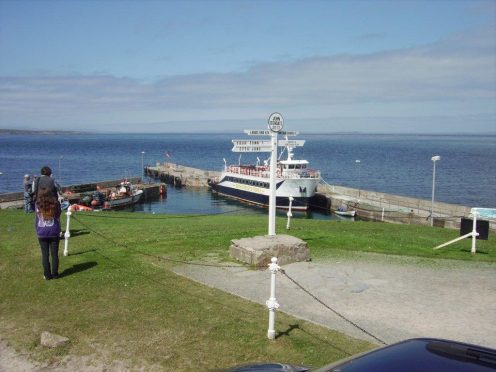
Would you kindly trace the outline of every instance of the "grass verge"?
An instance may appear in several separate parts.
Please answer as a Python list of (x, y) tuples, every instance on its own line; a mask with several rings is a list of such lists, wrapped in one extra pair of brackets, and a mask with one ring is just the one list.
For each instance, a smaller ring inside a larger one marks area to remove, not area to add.
[[(33, 216), (19, 211), (0, 211), (0, 335), (18, 348), (47, 363), (56, 363), (69, 355), (86, 357), (109, 365), (117, 359), (132, 368), (140, 367), (170, 370), (202, 370), (225, 367), (250, 361), (277, 361), (314, 366), (319, 366), (370, 348), (370, 344), (279, 313), (276, 330), (280, 336), (275, 342), (266, 340), (267, 311), (264, 307), (198, 284), (178, 276), (161, 266), (152, 265), (153, 255), (182, 260), (203, 260), (229, 261), (227, 248), (231, 239), (266, 234), (267, 220), (264, 216), (158, 216), (126, 213), (79, 214), (71, 225), (70, 256), (61, 258), (61, 280), (43, 282), (38, 243), (34, 233)], [(456, 237), (457, 231), (424, 227), (361, 222), (357, 223), (308, 220), (293, 220), (291, 234), (308, 241), (314, 261), (331, 255), (362, 251), (413, 256), (495, 262), (495, 239), (478, 242), (478, 255), (470, 256), (470, 241), (460, 242), (444, 250), (432, 251), (433, 246)], [(72, 342), (63, 349), (47, 350), (39, 346), (39, 335), (44, 329), (69, 337)], [(286, 224), (278, 218), (278, 227)]]

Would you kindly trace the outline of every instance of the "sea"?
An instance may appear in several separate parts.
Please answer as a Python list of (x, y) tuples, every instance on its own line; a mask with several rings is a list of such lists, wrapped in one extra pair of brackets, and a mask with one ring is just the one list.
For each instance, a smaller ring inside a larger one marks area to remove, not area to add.
[[(295, 149), (295, 158), (309, 160), (311, 168), (319, 169), (325, 183), (431, 200), (434, 168), (431, 158), (437, 154), (441, 159), (435, 163), (435, 200), (472, 207), (496, 208), (496, 135), (458, 135), (370, 134), (353, 133), (337, 134), (303, 134), (295, 138), (306, 141), (304, 146)], [(232, 153), (232, 139), (255, 139), (241, 133), (221, 134), (178, 134), (34, 134), (0, 135), (0, 193), (22, 191), (23, 174), (38, 175), (41, 167), (47, 165), (51, 167), (55, 178), (62, 186), (125, 178), (142, 175), (142, 166), (154, 165), (158, 162), (169, 162), (209, 170), (222, 170), (225, 159), (228, 164), (248, 164), (268, 159), (269, 153)], [(167, 198), (136, 206), (135, 210), (148, 213), (195, 214), (236, 213), (267, 213), (265, 209), (251, 206), (215, 195), (207, 190), (194, 190), (169, 187)], [(318, 213), (306, 214), (306, 218), (330, 218)]]

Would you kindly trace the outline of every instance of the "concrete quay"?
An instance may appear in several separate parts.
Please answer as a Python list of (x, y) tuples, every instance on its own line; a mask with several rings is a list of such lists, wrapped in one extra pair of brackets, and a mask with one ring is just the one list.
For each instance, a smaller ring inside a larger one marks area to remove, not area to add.
[[(431, 201), (403, 196), (360, 189), (357, 189), (334, 185), (320, 184), (316, 195), (313, 200), (317, 208), (322, 208), (332, 211), (337, 209), (343, 205), (350, 209), (356, 210), (358, 215), (361, 219), (404, 224), (431, 225)], [(435, 227), (441, 227), (458, 229), (460, 226), (460, 221), (462, 217), (468, 217), (470, 213), (471, 207), (464, 206), (439, 202), (435, 202), (433, 214), (434, 218), (433, 223)], [(496, 221), (490, 221), (490, 226), (491, 230), (496, 230)]]
[(145, 175), (155, 179), (157, 179), (170, 185), (192, 187), (208, 187), (208, 180), (213, 179), (216, 177), (220, 177), (221, 172), (204, 170), (167, 162), (162, 164), (157, 162), (155, 167), (145, 167), (144, 170)]

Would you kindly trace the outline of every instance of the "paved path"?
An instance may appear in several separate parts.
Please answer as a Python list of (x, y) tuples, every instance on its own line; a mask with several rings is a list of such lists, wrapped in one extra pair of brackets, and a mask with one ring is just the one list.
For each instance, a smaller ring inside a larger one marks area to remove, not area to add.
[[(496, 264), (473, 263), (464, 261), (436, 260), (368, 254), (362, 254), (354, 258), (342, 258), (321, 262), (294, 263), (283, 267), (287, 274), (324, 302), (377, 337), (389, 343), (413, 337), (434, 337), (452, 339), (496, 348)], [(220, 268), (185, 265), (174, 268), (177, 273), (209, 286), (214, 287), (264, 305), (269, 296), (270, 272), (250, 270), (243, 268)], [(355, 337), (377, 342), (341, 319), (306, 294), (282, 274), (277, 274), (277, 299), (280, 304), (280, 311), (338, 330)]]

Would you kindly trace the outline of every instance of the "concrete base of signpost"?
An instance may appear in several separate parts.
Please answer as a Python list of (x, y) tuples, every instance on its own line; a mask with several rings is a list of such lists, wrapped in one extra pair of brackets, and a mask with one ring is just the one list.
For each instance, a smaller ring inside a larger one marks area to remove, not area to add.
[(298, 238), (287, 235), (276, 235), (272, 236), (266, 235), (240, 239), (236, 239), (232, 240), (229, 250), (230, 256), (238, 260), (254, 266), (266, 268), (271, 261), (271, 257), (277, 257), (279, 265), (289, 264), (289, 263), (305, 261), (309, 260), (310, 254), (309, 249), (306, 242)]

